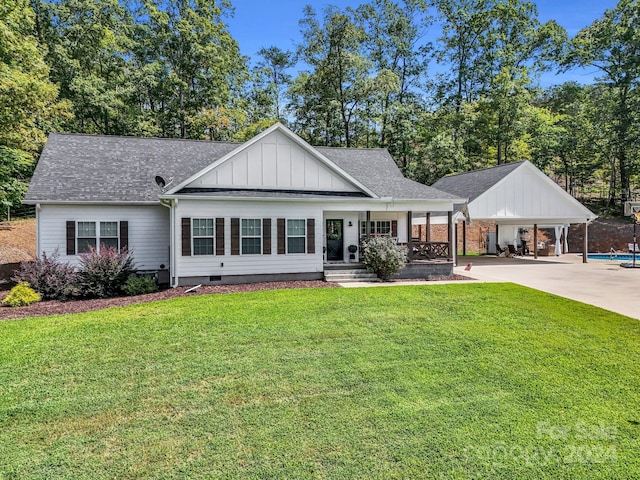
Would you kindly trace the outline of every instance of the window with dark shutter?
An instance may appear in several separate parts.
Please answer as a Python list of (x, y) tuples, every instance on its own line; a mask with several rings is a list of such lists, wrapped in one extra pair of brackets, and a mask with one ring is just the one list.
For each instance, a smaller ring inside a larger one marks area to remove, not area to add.
[(231, 218), (231, 255), (240, 255), (240, 218)]
[(181, 219), (182, 235), (182, 256), (191, 256), (191, 218), (185, 217)]
[(286, 254), (286, 222), (284, 218), (277, 218), (277, 254)]
[(307, 254), (315, 254), (315, 219), (311, 218), (312, 219), (307, 219), (307, 233), (306, 231), (307, 239)]
[(216, 244), (216, 255), (221, 255), (221, 256), (225, 254), (225, 247), (224, 243), (225, 241), (224, 222), (224, 218), (216, 218), (216, 226), (215, 230)]
[(75, 255), (76, 251), (75, 243), (76, 241), (76, 221), (66, 221), (66, 255)]
[(271, 255), (272, 244), (271, 233), (272, 222), (271, 218), (264, 218), (262, 222), (263, 224), (262, 233), (263, 239), (262, 243), (263, 253), (265, 255)]

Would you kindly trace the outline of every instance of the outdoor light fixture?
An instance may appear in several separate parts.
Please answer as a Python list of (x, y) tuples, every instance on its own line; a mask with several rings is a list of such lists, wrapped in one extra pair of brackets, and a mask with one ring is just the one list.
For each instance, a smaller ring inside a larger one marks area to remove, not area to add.
[(349, 221), (348, 224), (349, 227), (352, 227), (353, 225), (352, 221)]

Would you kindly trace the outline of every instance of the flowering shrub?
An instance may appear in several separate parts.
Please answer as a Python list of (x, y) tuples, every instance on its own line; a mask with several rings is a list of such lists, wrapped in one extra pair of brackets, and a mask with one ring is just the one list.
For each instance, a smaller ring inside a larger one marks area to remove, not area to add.
[(364, 242), (361, 252), (361, 257), (364, 264), (368, 270), (376, 274), (382, 281), (388, 281), (392, 275), (398, 272), (404, 267), (406, 260), (406, 255), (403, 249), (399, 246), (389, 237), (374, 237)]
[(12, 307), (26, 306), (41, 300), (41, 295), (31, 288), (28, 282), (23, 281), (19, 283), (11, 289), (10, 293), (1, 302)]
[(17, 282), (26, 282), (45, 299), (53, 299), (64, 300), (74, 295), (76, 291), (75, 283), (77, 278), (77, 274), (73, 267), (66, 263), (60, 263), (58, 260), (59, 255), (56, 250), (51, 256), (47, 256), (44, 252), (39, 259), (32, 261), (22, 262), (19, 268), (15, 273), (12, 279)]
[(125, 248), (121, 251), (114, 247), (108, 247), (102, 246), (99, 252), (91, 247), (89, 252), (79, 255), (81, 265), (77, 283), (81, 296), (103, 298), (116, 296), (122, 293), (122, 289), (130, 275), (134, 274), (134, 265), (133, 258)]

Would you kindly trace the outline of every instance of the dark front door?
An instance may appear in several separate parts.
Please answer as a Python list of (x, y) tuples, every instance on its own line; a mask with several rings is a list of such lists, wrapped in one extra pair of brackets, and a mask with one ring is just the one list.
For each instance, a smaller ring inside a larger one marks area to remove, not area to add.
[(326, 229), (327, 261), (340, 261), (344, 259), (343, 252), (343, 219), (326, 219)]

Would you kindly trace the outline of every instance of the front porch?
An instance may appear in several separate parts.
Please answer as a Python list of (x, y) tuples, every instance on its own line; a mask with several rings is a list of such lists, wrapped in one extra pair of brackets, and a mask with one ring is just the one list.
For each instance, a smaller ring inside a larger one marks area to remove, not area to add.
[(452, 212), (447, 212), (448, 222), (448, 231), (447, 241), (431, 241), (430, 212), (426, 212), (427, 221), (424, 231), (424, 237), (421, 229), (419, 238), (413, 236), (412, 225), (413, 211), (383, 212), (367, 210), (363, 212), (329, 211), (323, 211), (323, 262), (327, 263), (346, 262), (351, 263), (360, 261), (360, 253), (362, 245), (368, 238), (383, 236), (389, 237), (406, 249), (408, 263), (423, 261), (437, 261), (454, 262), (454, 252), (453, 245), (454, 237)]

